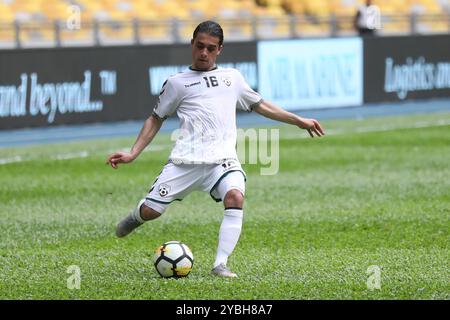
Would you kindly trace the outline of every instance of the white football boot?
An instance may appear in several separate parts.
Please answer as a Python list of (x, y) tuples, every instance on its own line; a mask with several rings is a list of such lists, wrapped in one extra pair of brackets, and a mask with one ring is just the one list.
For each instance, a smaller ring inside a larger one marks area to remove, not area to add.
[(217, 276), (231, 278), (235, 278), (239, 277), (234, 273), (229, 270), (224, 263), (222, 263), (212, 269), (211, 274)]
[(143, 223), (136, 220), (136, 219), (133, 214), (134, 213), (131, 213), (126, 217), (117, 225), (116, 230), (116, 236), (120, 238), (124, 237), (130, 233), (136, 228), (142, 225)]
[(138, 214), (140, 218), (140, 209), (141, 205), (145, 202), (145, 198), (139, 202), (139, 203), (137, 207), (126, 217), (117, 225), (116, 230), (116, 236), (120, 238), (124, 237), (130, 233), (135, 229), (140, 226), (145, 222), (141, 218), (140, 222), (137, 217)]

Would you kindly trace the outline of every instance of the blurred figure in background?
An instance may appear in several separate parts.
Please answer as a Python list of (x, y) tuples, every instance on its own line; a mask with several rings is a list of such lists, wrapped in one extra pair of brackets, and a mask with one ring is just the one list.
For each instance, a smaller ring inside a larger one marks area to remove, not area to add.
[(377, 27), (377, 22), (379, 22), (379, 11), (378, 7), (374, 6), (371, 0), (366, 0), (366, 4), (359, 6), (354, 20), (354, 26), (356, 30), (360, 36), (371, 36), (375, 35), (375, 30)]

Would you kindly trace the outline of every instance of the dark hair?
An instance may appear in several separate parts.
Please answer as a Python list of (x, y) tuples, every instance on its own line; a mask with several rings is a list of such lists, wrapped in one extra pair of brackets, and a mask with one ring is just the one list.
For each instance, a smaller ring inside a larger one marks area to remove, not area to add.
[(217, 23), (213, 21), (208, 20), (201, 23), (197, 26), (193, 33), (193, 39), (195, 39), (198, 33), (206, 33), (212, 36), (219, 38), (219, 45), (220, 47), (223, 43), (223, 39), (224, 39), (222, 27)]

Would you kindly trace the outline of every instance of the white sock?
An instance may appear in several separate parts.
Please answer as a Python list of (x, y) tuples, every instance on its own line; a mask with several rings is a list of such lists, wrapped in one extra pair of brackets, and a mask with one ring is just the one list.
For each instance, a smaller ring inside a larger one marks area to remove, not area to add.
[(214, 263), (214, 267), (215, 267), (222, 263), (226, 264), (229, 257), (233, 251), (239, 239), (242, 227), (243, 215), (243, 209), (225, 209), (223, 220), (220, 228), (219, 235), (219, 242), (217, 252), (216, 259)]
[(145, 201), (147, 199), (143, 198), (145, 199), (140, 200), (136, 208), (133, 210), (132, 215), (135, 219), (141, 223), (143, 223), (147, 221), (143, 220), (140, 214), (140, 209), (142, 205)]

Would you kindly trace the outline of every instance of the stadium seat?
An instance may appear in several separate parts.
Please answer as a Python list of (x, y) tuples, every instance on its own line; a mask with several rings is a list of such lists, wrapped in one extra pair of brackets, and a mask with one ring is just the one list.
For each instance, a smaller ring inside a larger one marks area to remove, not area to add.
[(0, 3), (0, 22), (3, 23), (10, 23), (14, 21), (15, 17), (15, 12), (8, 6), (4, 4)]

